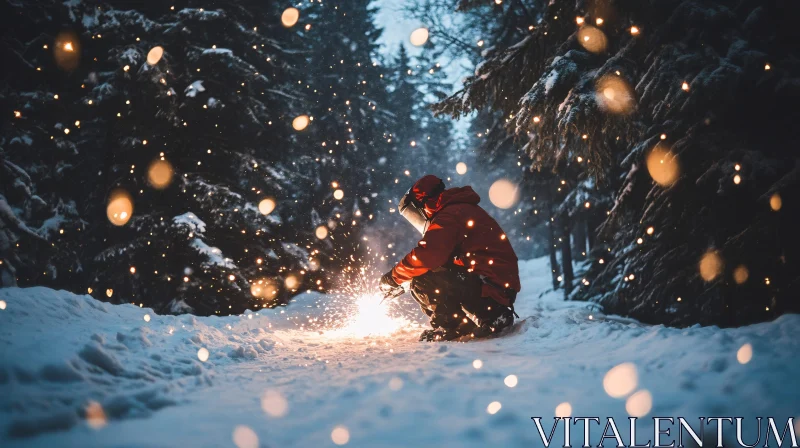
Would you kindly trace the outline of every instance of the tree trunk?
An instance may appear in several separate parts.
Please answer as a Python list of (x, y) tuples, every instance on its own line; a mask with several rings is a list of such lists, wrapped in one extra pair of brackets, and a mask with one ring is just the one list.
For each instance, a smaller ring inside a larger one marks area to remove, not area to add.
[(572, 250), (573, 256), (576, 260), (586, 260), (588, 250), (586, 242), (587, 232), (587, 223), (585, 219), (580, 219), (577, 223), (575, 227)]
[(561, 221), (562, 238), (561, 245), (563, 275), (564, 295), (565, 300), (569, 300), (569, 295), (571, 291), (574, 275), (572, 265), (572, 257), (570, 240), (571, 234), (571, 225), (569, 217), (565, 216)]
[(551, 220), (547, 225), (548, 229), (549, 239), (549, 249), (550, 263), (553, 287), (554, 290), (558, 289), (560, 283), (558, 279), (560, 274), (560, 270), (557, 259), (556, 252), (556, 240), (554, 228), (555, 223)]

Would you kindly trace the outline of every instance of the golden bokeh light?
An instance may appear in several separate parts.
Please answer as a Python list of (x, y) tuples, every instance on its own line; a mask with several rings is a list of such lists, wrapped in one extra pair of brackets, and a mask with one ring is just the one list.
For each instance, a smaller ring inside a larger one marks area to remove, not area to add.
[(638, 384), (638, 374), (635, 364), (627, 362), (617, 365), (608, 371), (604, 377), (603, 382), (603, 386), (606, 393), (613, 398), (621, 398), (629, 394), (635, 390)]
[(472, 366), (476, 369), (481, 369), (483, 365), (483, 361), (479, 359), (475, 359), (472, 364)]
[(743, 284), (748, 281), (749, 275), (749, 269), (743, 264), (738, 266), (734, 269), (733, 276), (734, 280), (736, 284)]
[(164, 53), (164, 49), (160, 46), (155, 46), (148, 52), (146, 60), (148, 64), (152, 66), (157, 64), (162, 58)]
[(275, 210), (276, 204), (274, 199), (270, 198), (264, 198), (259, 202), (258, 206), (259, 212), (263, 215), (268, 215)]
[(112, 224), (116, 226), (123, 226), (129, 221), (132, 216), (133, 210), (133, 201), (131, 195), (126, 191), (122, 189), (117, 189), (112, 191), (109, 197), (109, 201), (107, 207), (107, 217)]
[(106, 295), (109, 299), (110, 298), (113, 296), (113, 289), (110, 289), (110, 288), (106, 290)]
[(752, 359), (753, 355), (753, 348), (750, 343), (746, 343), (739, 348), (737, 352), (737, 361), (741, 364), (745, 364), (749, 363)]
[(348, 429), (344, 426), (340, 425), (334, 428), (331, 433), (331, 439), (335, 445), (344, 445), (348, 443), (350, 438), (350, 434)]
[(779, 193), (774, 193), (770, 198), (770, 208), (774, 211), (779, 211), (782, 207), (782, 199)]
[(643, 417), (649, 413), (652, 408), (652, 396), (650, 392), (646, 390), (639, 390), (629, 397), (626, 402), (625, 408), (629, 415), (633, 417)]
[(489, 190), (489, 198), (491, 203), (495, 206), (502, 209), (508, 209), (514, 206), (518, 200), (519, 194), (518, 186), (512, 182), (506, 179), (499, 179), (492, 184)]
[(424, 45), (427, 41), (429, 37), (429, 32), (427, 28), (421, 27), (414, 30), (410, 35), (409, 39), (411, 44), (415, 46), (420, 46)]
[(152, 162), (148, 168), (148, 182), (154, 189), (161, 190), (166, 188), (171, 184), (174, 172), (172, 165), (168, 161), (159, 159)]
[(518, 383), (518, 379), (516, 375), (509, 375), (504, 379), (504, 383), (507, 387), (511, 388), (515, 387)]
[(318, 239), (322, 240), (326, 238), (327, 238), (329, 232), (328, 231), (327, 227), (323, 225), (321, 225), (317, 227), (315, 231), (315, 235)]
[(200, 361), (202, 362), (206, 362), (209, 358), (209, 352), (205, 347), (201, 347), (197, 352), (197, 356)]
[(310, 121), (308, 115), (298, 115), (292, 122), (293, 128), (297, 131), (302, 131), (307, 128)]
[(271, 417), (278, 418), (285, 416), (287, 414), (289, 405), (287, 400), (280, 392), (273, 390), (267, 390), (261, 397), (261, 407), (264, 412)]
[(715, 250), (709, 250), (701, 257), (699, 264), (699, 271), (700, 275), (706, 282), (710, 282), (720, 275), (724, 267), (724, 262), (719, 253)]
[(78, 67), (80, 60), (80, 41), (78, 35), (70, 31), (66, 31), (57, 35), (53, 49), (53, 54), (56, 66), (62, 70), (70, 72), (74, 70)]
[(589, 25), (581, 27), (578, 31), (578, 42), (588, 51), (596, 54), (604, 52), (607, 47), (607, 39), (605, 33), (598, 28)]
[(285, 287), (290, 290), (294, 290), (298, 288), (300, 285), (300, 278), (294, 274), (290, 274), (285, 278), (284, 283)]
[(344, 195), (344, 194), (343, 190), (339, 189), (338, 189), (334, 191), (333, 196), (336, 200), (340, 200), (343, 199)]
[(143, 317), (143, 320), (146, 322), (150, 322), (151, 318), (149, 314), (145, 314)]
[(487, 407), (487, 412), (491, 415), (493, 415), (497, 413), (502, 408), (502, 404), (498, 401), (492, 401)]
[(294, 26), (299, 20), (300, 13), (298, 9), (293, 7), (291, 7), (284, 10), (281, 16), (281, 22), (284, 26), (288, 28)]
[(462, 175), (466, 174), (468, 170), (466, 163), (462, 162), (460, 162), (456, 164), (456, 170), (457, 174)]
[(646, 163), (648, 171), (650, 175), (656, 183), (662, 186), (667, 186), (671, 185), (678, 179), (680, 172), (680, 167), (676, 156), (670, 151), (657, 146), (650, 151), (647, 156)]
[(633, 90), (627, 82), (619, 76), (613, 75), (605, 75), (598, 80), (596, 84), (596, 91), (595, 96), (599, 105), (605, 110), (612, 113), (623, 114), (630, 112), (635, 104)]
[(237, 425), (232, 434), (232, 440), (237, 448), (259, 448), (259, 440), (257, 435), (250, 427), (243, 425)]
[(563, 418), (570, 417), (572, 413), (572, 405), (568, 402), (561, 402), (555, 409), (554, 416)]
[(5, 310), (7, 306), (7, 304), (4, 300), (0, 300), (0, 310)]
[(85, 417), (87, 425), (91, 428), (96, 430), (106, 426), (107, 422), (107, 418), (103, 408), (100, 403), (93, 401), (89, 401), (85, 409)]

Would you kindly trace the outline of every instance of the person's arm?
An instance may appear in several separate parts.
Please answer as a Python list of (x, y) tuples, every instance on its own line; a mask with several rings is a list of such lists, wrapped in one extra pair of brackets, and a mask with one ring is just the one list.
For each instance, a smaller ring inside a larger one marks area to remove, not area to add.
[(406, 282), (429, 271), (437, 268), (445, 264), (456, 247), (462, 240), (467, 226), (466, 222), (460, 223), (460, 215), (446, 208), (438, 213), (423, 237), (415, 248), (400, 261), (392, 270), (392, 277), (398, 283)]

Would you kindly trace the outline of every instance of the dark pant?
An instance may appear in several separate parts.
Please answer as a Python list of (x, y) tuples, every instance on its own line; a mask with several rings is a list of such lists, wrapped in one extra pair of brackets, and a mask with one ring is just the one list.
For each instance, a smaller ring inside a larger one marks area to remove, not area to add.
[(420, 305), (423, 311), (429, 316), (432, 327), (437, 328), (467, 330), (474, 327), (492, 323), (504, 312), (508, 312), (508, 308), (501, 305), (490, 298), (481, 297), (482, 282), (479, 277), (473, 274), (467, 273), (465, 269), (452, 265), (428, 272), (413, 279), (410, 286), (412, 296)]

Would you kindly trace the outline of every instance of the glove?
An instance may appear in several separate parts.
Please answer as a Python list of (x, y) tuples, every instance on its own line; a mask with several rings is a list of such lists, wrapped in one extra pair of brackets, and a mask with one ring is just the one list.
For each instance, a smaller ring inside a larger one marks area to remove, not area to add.
[(392, 275), (392, 271), (389, 271), (380, 278), (379, 288), (382, 292), (387, 293), (401, 286), (394, 280)]

